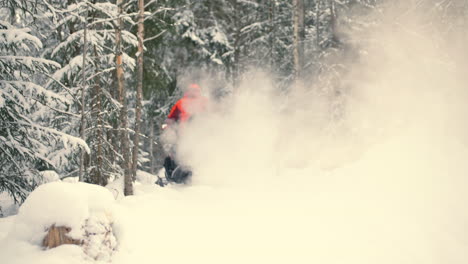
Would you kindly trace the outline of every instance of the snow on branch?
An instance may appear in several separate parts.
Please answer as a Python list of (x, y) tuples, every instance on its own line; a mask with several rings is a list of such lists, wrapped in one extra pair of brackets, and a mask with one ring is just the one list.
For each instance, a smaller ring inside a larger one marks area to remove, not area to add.
[(15, 45), (22, 48), (24, 50), (29, 51), (29, 47), (25, 43), (30, 43), (34, 48), (38, 50), (42, 48), (42, 42), (36, 37), (30, 34), (29, 35), (30, 29), (28, 28), (24, 28), (20, 29), (14, 28), (10, 28), (8, 29), (0, 29), (0, 45), (4, 46)]
[[(123, 53), (122, 55), (122, 59), (123, 65), (127, 67), (132, 70), (134, 70), (136, 66), (136, 60), (130, 56), (126, 53)], [(102, 58), (106, 63), (111, 65), (114, 64), (115, 60), (115, 54), (109, 54), (102, 56)]]
[(51, 57), (55, 57), (61, 50), (71, 46), (71, 45), (75, 45), (77, 41), (80, 41), (83, 37), (84, 30), (79, 30), (75, 32), (67, 37), (65, 41), (61, 42), (60, 44), (55, 47), (51, 53)]
[(111, 68), (107, 68), (95, 73), (91, 76), (86, 79), (86, 81), (88, 81), (92, 80), (98, 76), (114, 71), (115, 71), (116, 68), (114, 67), (109, 67)]
[(53, 92), (48, 90), (41, 86), (31, 82), (23, 81), (12, 81), (0, 80), (0, 87), (3, 85), (10, 85), (16, 87), (22, 87), (24, 91), (24, 95), (30, 94), (28, 95), (32, 96), (37, 95), (41, 96), (45, 96), (48, 100), (53, 99), (61, 101), (67, 103), (71, 103), (70, 100)]
[(150, 41), (159, 37), (168, 31), (166, 30), (164, 30), (162, 31), (156, 35), (153, 36), (148, 38), (144, 39), (144, 42)]
[(247, 26), (243, 27), (240, 31), (243, 33), (248, 33), (254, 30), (263, 28), (263, 27), (267, 25), (268, 21), (261, 21), (263, 22), (259, 22), (253, 23)]
[(124, 30), (122, 30), (122, 40), (127, 43), (135, 47), (138, 46), (138, 40), (136, 36), (132, 33), (128, 31)]
[[(54, 73), (52, 76), (53, 80), (62, 80), (66, 77), (70, 78), (71, 74), (76, 73), (82, 68), (82, 57), (83, 56), (79, 55), (70, 60), (70, 62), (62, 68)], [(50, 85), (52, 81), (48, 81), (50, 82), (46, 85)]]
[(251, 7), (255, 8), (259, 7), (259, 4), (253, 1), (243, 0), (238, 0), (239, 3), (242, 4), (250, 5)]
[(33, 57), (31, 56), (0, 56), (0, 67), (5, 65), (7, 64), (12, 65), (13, 68), (21, 69), (22, 67), (26, 67), (27, 69), (32, 71), (37, 70), (42, 70), (48, 72), (48, 71), (45, 66), (50, 66), (56, 68), (61, 68), (60, 64), (54, 61), (46, 59)]
[(41, 130), (50, 134), (54, 135), (59, 136), (62, 141), (65, 145), (69, 144), (73, 147), (79, 147), (84, 150), (88, 153), (90, 153), (90, 149), (86, 142), (82, 139), (65, 133), (52, 128), (42, 126), (35, 124), (31, 122), (19, 121), (18, 124), (26, 126), (28, 126), (37, 130)]

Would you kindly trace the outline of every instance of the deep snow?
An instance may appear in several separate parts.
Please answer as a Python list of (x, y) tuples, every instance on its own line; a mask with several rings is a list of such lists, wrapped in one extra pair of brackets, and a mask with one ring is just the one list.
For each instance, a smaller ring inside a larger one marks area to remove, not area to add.
[[(289, 262), (301, 263), (466, 263), (468, 256), (466, 233), (468, 220), (464, 211), (464, 203), (467, 165), (464, 159), (468, 152), (462, 152), (458, 142), (428, 145), (424, 140), (417, 141), (413, 138), (401, 138), (371, 147), (357, 162), (353, 162), (342, 168), (331, 171), (311, 170), (288, 170), (276, 183), (283, 188), (251, 186), (246, 187), (172, 186), (161, 188), (155, 185), (141, 184), (136, 185), (136, 195), (119, 200), (112, 204), (100, 208), (109, 212), (114, 220), (114, 230), (119, 241), (118, 250), (112, 258), (112, 263), (220, 263), (254, 263), (258, 262), (279, 263)], [(91, 263), (77, 246), (66, 246), (43, 252), (33, 240), (24, 238), (21, 233), (11, 233), (0, 245), (3, 263)], [(29, 229), (46, 219), (42, 214), (24, 216), (4, 218), (0, 223), (0, 231), (26, 218)], [(83, 210), (75, 210), (71, 207), (54, 212), (57, 216), (64, 212), (77, 217), (69, 220), (72, 225)], [(304, 186), (293, 180), (300, 173), (311, 178)], [(101, 187), (98, 196), (108, 197), (111, 193)], [(39, 202), (57, 203), (42, 196)], [(80, 190), (83, 197), (86, 190), (77, 184), (76, 190)], [(89, 207), (96, 207), (95, 200), (88, 200)], [(459, 153), (455, 158), (445, 153)], [(412, 151), (412, 146), (417, 146), (417, 151)], [(64, 199), (61, 203), (73, 203)], [(36, 210), (41, 206), (36, 204)], [(13, 232), (19, 227), (13, 227)]]

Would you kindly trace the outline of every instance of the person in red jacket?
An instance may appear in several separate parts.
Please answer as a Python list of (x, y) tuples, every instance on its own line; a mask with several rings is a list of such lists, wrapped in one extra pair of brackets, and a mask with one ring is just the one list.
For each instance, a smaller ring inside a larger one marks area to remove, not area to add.
[(190, 84), (187, 90), (182, 98), (176, 102), (176, 103), (172, 108), (167, 118), (166, 124), (170, 124), (177, 123), (182, 123), (188, 121), (192, 116), (201, 112), (205, 110), (207, 102), (207, 98), (203, 97), (201, 93), (201, 87), (197, 84)]
[[(181, 125), (190, 120), (194, 116), (206, 110), (207, 104), (208, 101), (206, 97), (202, 96), (201, 89), (198, 84), (190, 84), (187, 89), (182, 98), (178, 100), (172, 108), (169, 114), (165, 123), (162, 127), (164, 130), (168, 127), (175, 130), (176, 135), (177, 133), (177, 129)], [(184, 182), (186, 177), (185, 175), (179, 176), (173, 176), (174, 172), (178, 166), (170, 153), (165, 159), (164, 162), (164, 166), (166, 173), (166, 179), (179, 183)], [(174, 152), (169, 150), (168, 152)]]

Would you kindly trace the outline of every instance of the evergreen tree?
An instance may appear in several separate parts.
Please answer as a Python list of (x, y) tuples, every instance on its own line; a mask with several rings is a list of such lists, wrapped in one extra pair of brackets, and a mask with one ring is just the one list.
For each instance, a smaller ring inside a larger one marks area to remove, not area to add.
[[(69, 99), (44, 87), (44, 81), (56, 69), (60, 68), (59, 63), (39, 57), (43, 46), (39, 38), (33, 35), (30, 28), (13, 26), (10, 22), (14, 22), (20, 25), (28, 20), (25, 14), (34, 10), (18, 9), (18, 5), (24, 8), (23, 2), (18, 2), (14, 6), (0, 6), (0, 11), (9, 10), (14, 17), (2, 16), (8, 19), (0, 21), (0, 145), (0, 192), (8, 192), (16, 202), (21, 202), (40, 179), (39, 170), (55, 169), (66, 162), (68, 154), (72, 153), (79, 147), (89, 152), (85, 143), (56, 129), (50, 128), (49, 117), (51, 113), (59, 115), (64, 115), (63, 106), (69, 103)], [(60, 145), (61, 149), (56, 148)]]
[[(49, 51), (49, 56), (63, 63), (63, 69), (54, 74), (55, 82), (49, 82), (50, 86), (62, 92), (66, 91), (72, 102), (70, 106), (77, 115), (70, 122), (68, 126), (73, 134), (80, 134), (79, 127), (85, 128), (83, 136), (92, 149), (90, 155), (86, 155), (84, 160), (85, 172), (84, 181), (105, 185), (109, 181), (123, 174), (121, 167), (123, 161), (121, 141), (119, 137), (120, 125), (120, 110), (119, 93), (115, 76), (115, 54), (111, 47), (115, 47), (117, 41), (115, 31), (117, 27), (118, 6), (107, 1), (96, 1), (92, 3), (81, 1), (75, 4), (67, 5), (65, 9), (58, 9), (61, 5), (57, 4), (56, 18), (60, 34), (54, 34), (58, 43), (54, 49)], [(122, 64), (126, 73), (126, 79), (130, 79), (130, 72), (135, 68), (135, 61), (127, 52), (127, 46), (137, 46), (136, 36), (123, 28), (121, 32), (121, 39), (123, 47)], [(132, 15), (125, 13), (121, 15), (124, 25), (133, 25)], [(67, 173), (72, 176), (77, 176), (78, 169), (76, 165)], [(84, 106), (79, 99), (84, 90)], [(84, 119), (77, 118), (81, 112), (83, 106)], [(77, 163), (81, 162), (76, 158)]]

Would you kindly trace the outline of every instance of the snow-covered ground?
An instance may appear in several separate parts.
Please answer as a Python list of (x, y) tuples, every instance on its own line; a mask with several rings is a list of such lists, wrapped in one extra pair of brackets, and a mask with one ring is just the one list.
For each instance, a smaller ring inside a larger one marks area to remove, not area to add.
[(18, 206), (14, 204), (13, 199), (5, 192), (1, 193), (0, 194), (0, 209), (1, 207), (0, 217), (4, 217), (16, 214), (18, 209)]
[(6, 236), (9, 231), (11, 227), (11, 225), (14, 220), (14, 216), (12, 216), (8, 217), (0, 218), (0, 240), (4, 238)]
[[(176, 185), (163, 188), (151, 183), (151, 175), (145, 174), (139, 179), (146, 179), (146, 183), (136, 183), (136, 196), (121, 198), (112, 203), (112, 191), (94, 186), (90, 189), (77, 183), (63, 183), (56, 186), (44, 185), (47, 191), (29, 198), (19, 215), (0, 220), (0, 240), (6, 230), (12, 231), (0, 243), (2, 263), (102, 263), (88, 258), (78, 246), (64, 246), (44, 252), (37, 244), (41, 223), (52, 222), (54, 217), (74, 227), (90, 212), (103, 211), (111, 217), (118, 245), (110, 263), (256, 263), (260, 262), (277, 263), (414, 263), (465, 263), (468, 259), (468, 216), (465, 209), (468, 164), (465, 160), (468, 150), (455, 140), (436, 141), (434, 137), (429, 145), (424, 137), (418, 139), (408, 136), (372, 146), (356, 160), (336, 169), (289, 168), (282, 171), (281, 178), (271, 174), (270, 181), (260, 185), (248, 183), (225, 185), (195, 183), (189, 187)], [(41, 202), (65, 206), (61, 208), (49, 207)], [(57, 202), (59, 195), (65, 198)]]

